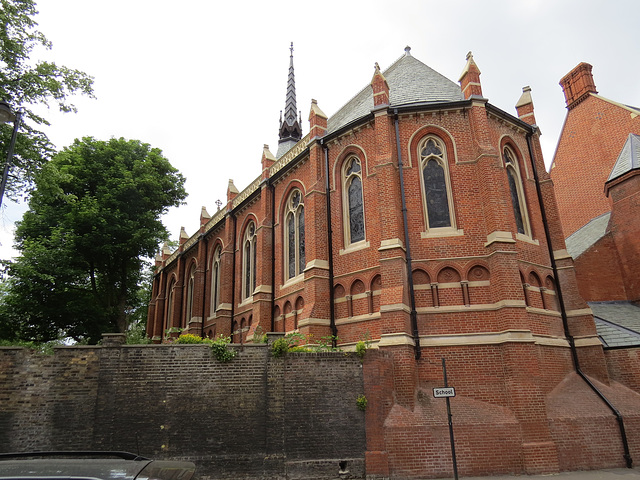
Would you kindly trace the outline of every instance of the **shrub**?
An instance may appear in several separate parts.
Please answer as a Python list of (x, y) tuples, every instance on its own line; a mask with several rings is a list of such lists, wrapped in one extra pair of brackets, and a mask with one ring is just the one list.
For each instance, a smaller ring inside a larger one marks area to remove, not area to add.
[(210, 340), (204, 339), (198, 335), (190, 334), (183, 334), (176, 339), (174, 343), (179, 344), (195, 344), (210, 343)]
[(211, 342), (211, 346), (212, 352), (218, 361), (225, 363), (231, 361), (237, 355), (237, 351), (233, 349), (228, 346), (231, 342), (231, 338), (220, 335)]
[(356, 400), (356, 404), (359, 410), (364, 411), (366, 410), (368, 402), (366, 396), (364, 395), (359, 395)]
[(366, 342), (361, 340), (356, 343), (355, 352), (356, 350), (356, 355), (362, 359), (363, 359), (366, 353), (367, 347), (368, 349)]

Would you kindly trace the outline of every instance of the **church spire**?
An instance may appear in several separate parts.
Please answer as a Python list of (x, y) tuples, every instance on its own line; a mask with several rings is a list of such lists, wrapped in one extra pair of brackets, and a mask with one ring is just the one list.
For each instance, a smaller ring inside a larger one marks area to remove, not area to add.
[(284, 119), (281, 110), (280, 117), (280, 122), (277, 158), (279, 158), (297, 143), (302, 137), (301, 122), (298, 117), (295, 87), (295, 79), (293, 61), (293, 41), (290, 47), (290, 62), (288, 76)]

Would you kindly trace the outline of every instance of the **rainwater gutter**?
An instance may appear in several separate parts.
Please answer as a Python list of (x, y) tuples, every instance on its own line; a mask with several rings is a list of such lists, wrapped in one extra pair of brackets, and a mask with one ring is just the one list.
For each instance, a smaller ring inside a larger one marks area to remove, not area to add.
[(528, 150), (533, 172), (540, 209), (553, 273), (555, 280), (557, 297), (559, 303), (565, 336), (570, 346), (573, 361), (575, 369), (578, 374), (583, 380), (607, 406), (615, 416), (618, 423), (624, 451), (624, 457), (627, 468), (632, 468), (633, 463), (625, 430), (623, 417), (620, 413), (610, 401), (593, 383), (584, 373), (581, 369), (574, 340), (569, 328), (567, 315), (562, 293), (557, 267), (554, 256), (544, 203), (542, 197), (539, 179), (533, 153), (531, 138), (533, 134), (537, 130), (537, 126), (530, 126), (531, 130), (526, 135)]
[(338, 332), (335, 320), (334, 293), (333, 245), (332, 242), (333, 237), (332, 232), (331, 212), (330, 185), (329, 164), (328, 147), (324, 144), (324, 139), (320, 139), (324, 155), (325, 171), (325, 186), (326, 200), (327, 222), (327, 235), (328, 249), (329, 271), (328, 270), (329, 280), (330, 325), (332, 336), (332, 347), (336, 349)]
[(412, 271), (412, 263), (409, 234), (408, 226), (406, 202), (404, 183), (404, 174), (401, 150), (399, 130), (398, 109), (394, 109), (394, 121), (398, 162), (400, 185), (402, 209), (405, 243), (405, 253), (410, 301), (410, 315), (412, 331), (412, 335), (414, 342), (414, 355), (416, 360), (421, 359), (421, 353), (420, 340), (417, 321), (417, 316), (413, 278)]

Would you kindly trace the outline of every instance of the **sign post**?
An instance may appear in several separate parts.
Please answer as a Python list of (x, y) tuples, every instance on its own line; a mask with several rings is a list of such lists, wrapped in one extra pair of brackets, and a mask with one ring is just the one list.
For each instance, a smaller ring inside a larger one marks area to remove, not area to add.
[(450, 398), (455, 396), (455, 389), (448, 386), (445, 357), (442, 357), (442, 365), (444, 381), (444, 388), (433, 388), (433, 394), (435, 398), (446, 398), (446, 403), (449, 429), (454, 475), (455, 480), (458, 480), (458, 475), (453, 428), (452, 423), (452, 418), (450, 406)]

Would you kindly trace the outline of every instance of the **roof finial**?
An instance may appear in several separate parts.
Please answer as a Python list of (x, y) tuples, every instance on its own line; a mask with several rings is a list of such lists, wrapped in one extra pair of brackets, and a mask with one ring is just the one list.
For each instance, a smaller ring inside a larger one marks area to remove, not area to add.
[(290, 49), (290, 54), (291, 58), (293, 55), (294, 46), (293, 48), (293, 42), (291, 42)]
[(411, 52), (411, 47), (407, 45), (404, 50), (405, 50), (405, 55), (411, 56), (409, 55), (411, 55), (410, 50)]

